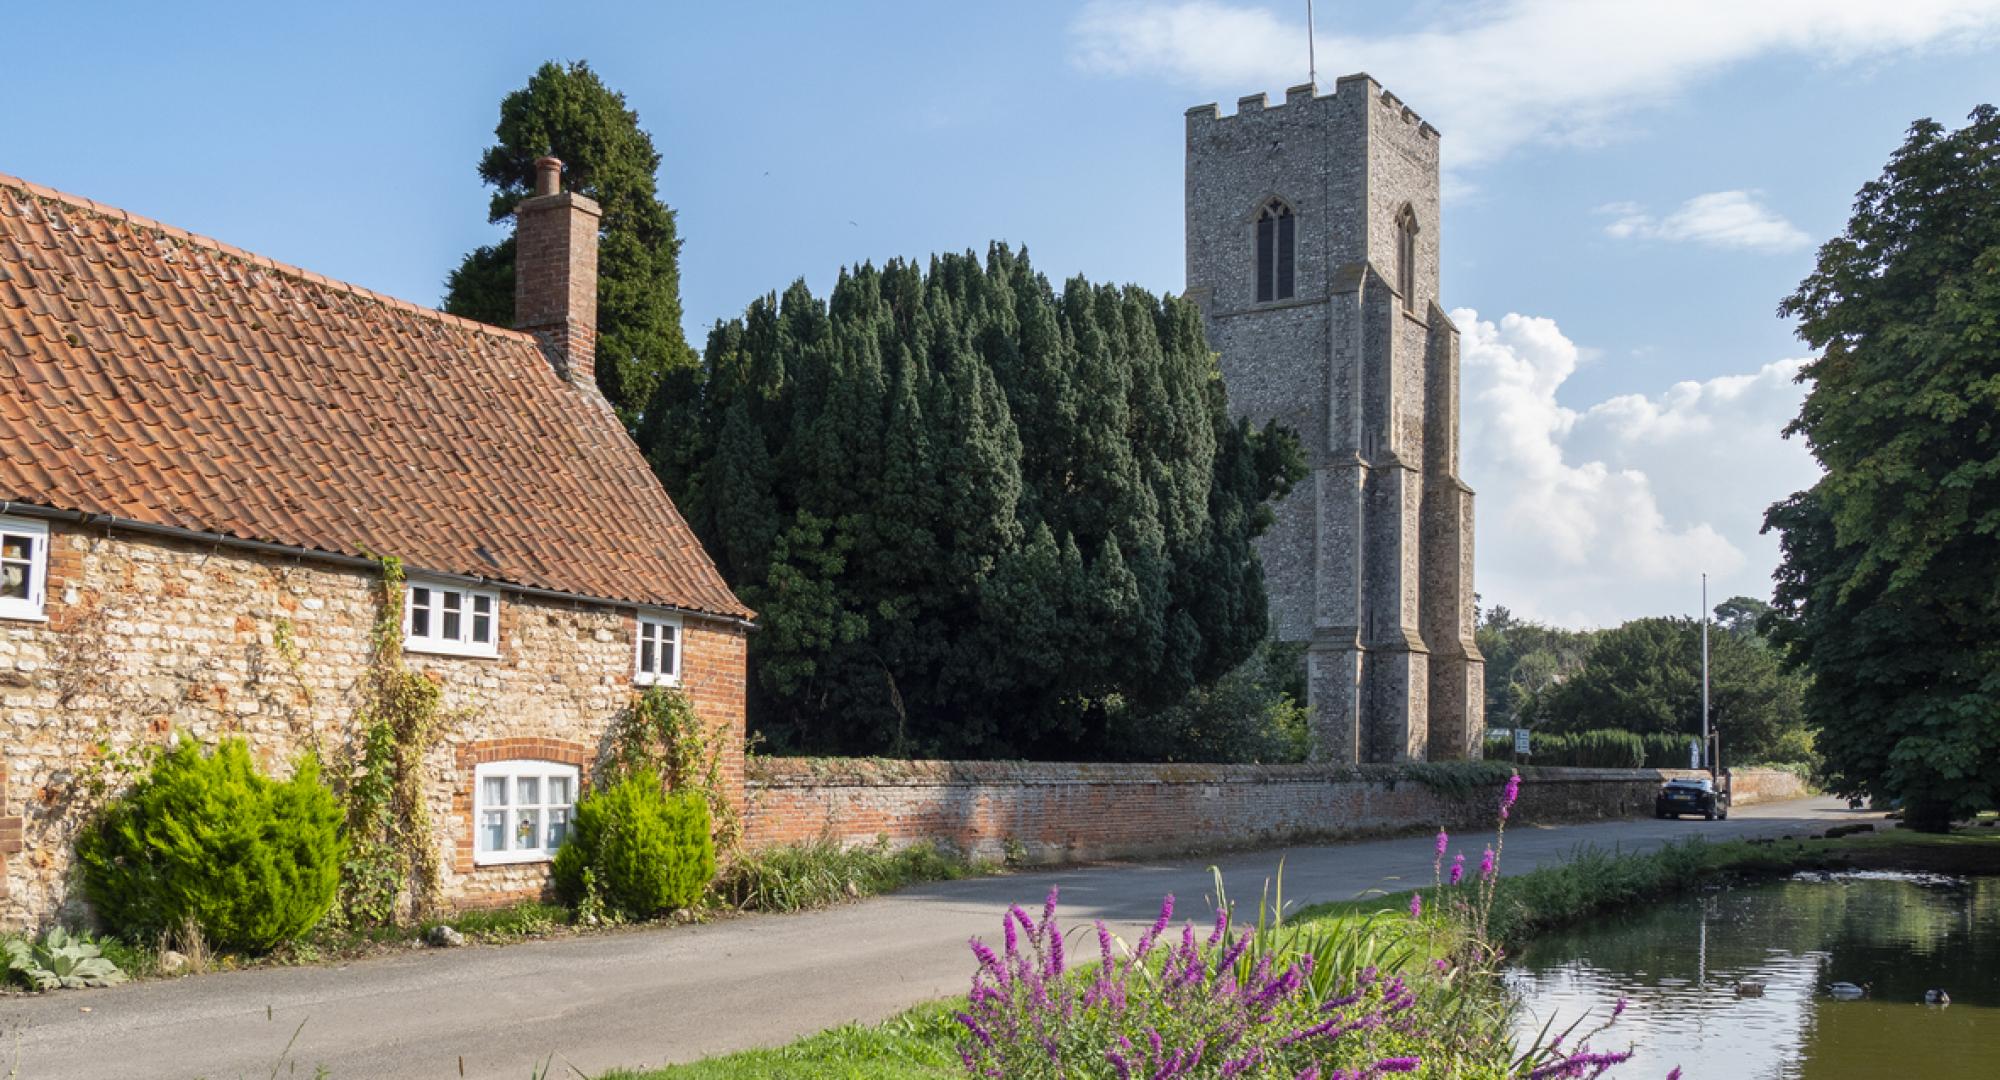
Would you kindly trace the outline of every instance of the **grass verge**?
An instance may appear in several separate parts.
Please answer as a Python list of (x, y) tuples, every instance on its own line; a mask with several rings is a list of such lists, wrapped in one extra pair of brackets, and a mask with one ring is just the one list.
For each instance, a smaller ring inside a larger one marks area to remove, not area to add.
[[(2000, 829), (1976, 828), (1941, 836), (1897, 830), (1851, 835), (1837, 839), (1707, 842), (1694, 839), (1640, 855), (1581, 848), (1566, 863), (1498, 879), (1489, 932), (1496, 942), (1516, 946), (1533, 936), (1595, 915), (1720, 882), (1757, 880), (1807, 869), (1891, 869), (1961, 874), (2000, 874)], [(607, 1073), (605, 1080), (786, 1080), (809, 1077), (945, 1080), (965, 1076), (955, 1048), (962, 1031), (951, 1019), (963, 998), (924, 1005), (876, 1025), (845, 1025), (774, 1048), (741, 1052), (651, 1071)], [(1330, 931), (1396, 919), (1408, 927), (1420, 958), (1452, 947), (1436, 935), (1444, 920), (1424, 919), (1425, 928), (1409, 920), (1409, 891), (1302, 907), (1285, 922), (1294, 929)]]

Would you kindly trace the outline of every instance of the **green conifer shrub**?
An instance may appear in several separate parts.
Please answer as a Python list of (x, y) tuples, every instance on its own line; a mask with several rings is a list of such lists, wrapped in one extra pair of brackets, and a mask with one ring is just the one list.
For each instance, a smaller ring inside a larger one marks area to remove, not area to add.
[(572, 906), (583, 902), (592, 887), (606, 907), (627, 917), (643, 919), (696, 903), (717, 870), (707, 802), (698, 790), (666, 792), (657, 772), (642, 768), (584, 796), (577, 805), (571, 837), (556, 854), (552, 869), (558, 895)]
[(304, 757), (291, 780), (278, 781), (259, 775), (243, 739), (227, 739), (206, 757), (192, 739), (184, 739), (126, 794), (110, 804), (76, 842), (85, 893), (107, 925), (128, 936), (149, 937), (193, 921), (211, 945), (261, 952), (303, 934), (318, 923), (334, 902), (344, 850), (339, 803), (322, 781), (316, 759)]

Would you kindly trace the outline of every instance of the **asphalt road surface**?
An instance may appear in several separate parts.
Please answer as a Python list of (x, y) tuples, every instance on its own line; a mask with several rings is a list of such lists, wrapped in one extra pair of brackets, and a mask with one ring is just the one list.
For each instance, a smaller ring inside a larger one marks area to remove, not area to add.
[[(1061, 887), (1061, 917), (1070, 926), (1103, 917), (1129, 940), (1156, 913), (1162, 894), (1176, 893), (1182, 916), (1212, 918), (1210, 865), (1219, 865), (1234, 896), (1252, 903), (1283, 857), (1287, 901), (1316, 902), (1430, 883), (1431, 850), (1424, 838), (1404, 838), (1170, 861), (1107, 864), (922, 886), (835, 909), (491, 947), (415, 951), (335, 966), (254, 970), (34, 996), (0, 996), (0, 1078), (17, 1067), (19, 1080), (110, 1080), (268, 1077), (283, 1058), (282, 1076), (311, 1076), (322, 1065), (333, 1080), (460, 1077), (526, 1078), (537, 1063), (553, 1057), (552, 1078), (683, 1061), (737, 1049), (776, 1044), (844, 1022), (880, 1020), (916, 1003), (965, 990), (972, 968), (965, 942), (973, 934), (997, 939), (1000, 914), (1010, 902), (1036, 904), (1053, 884)], [(1502, 872), (1517, 873), (1561, 858), (1579, 845), (1642, 851), (1679, 837), (1741, 838), (1805, 833), (1861, 817), (1830, 798), (1741, 807), (1727, 822), (1637, 820), (1510, 830)], [(1487, 837), (1463, 837), (1475, 854)]]

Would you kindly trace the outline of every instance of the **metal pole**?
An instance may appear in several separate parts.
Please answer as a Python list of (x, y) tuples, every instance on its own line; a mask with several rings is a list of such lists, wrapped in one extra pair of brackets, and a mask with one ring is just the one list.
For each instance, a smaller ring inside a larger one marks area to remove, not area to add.
[(1709, 606), (1707, 602), (1707, 575), (1703, 572), (1701, 579), (1702, 622), (1701, 627), (1702, 662), (1702, 691), (1701, 710), (1703, 759), (1705, 765), (1713, 776), (1715, 765), (1710, 743), (1710, 705)]
[(1308, 20), (1309, 76), (1309, 83), (1316, 84), (1316, 59), (1314, 39), (1315, 35), (1313, 9), (1312, 0), (1307, 0)]

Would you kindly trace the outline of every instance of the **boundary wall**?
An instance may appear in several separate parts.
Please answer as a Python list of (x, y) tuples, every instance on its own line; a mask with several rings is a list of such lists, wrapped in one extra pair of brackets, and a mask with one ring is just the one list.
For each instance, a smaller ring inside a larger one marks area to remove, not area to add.
[[(1291, 765), (1097, 764), (790, 758), (754, 758), (747, 767), (746, 844), (753, 848), (827, 837), (843, 844), (874, 843), (879, 836), (895, 847), (926, 841), (946, 844), (974, 857), (1032, 862), (1064, 862), (1331, 839), (1442, 827), (1456, 830), (1491, 825), (1500, 784), (1463, 785), (1448, 767), (1417, 765)], [(1649, 815), (1658, 785), (1687, 771), (1524, 767), (1522, 791), (1511, 823), (1573, 822)], [(1802, 796), (1807, 788), (1797, 775), (1777, 770), (1740, 769), (1733, 773), (1738, 806)]]

